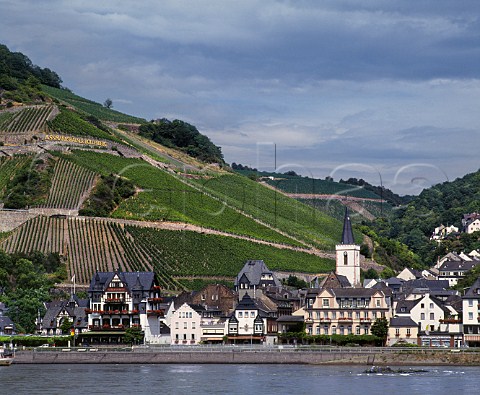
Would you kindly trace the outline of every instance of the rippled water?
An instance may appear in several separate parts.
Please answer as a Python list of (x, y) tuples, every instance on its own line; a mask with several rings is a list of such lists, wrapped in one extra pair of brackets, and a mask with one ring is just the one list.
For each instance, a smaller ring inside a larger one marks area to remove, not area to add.
[(401, 394), (472, 394), (478, 391), (480, 380), (480, 367), (421, 367), (429, 372), (413, 374), (379, 374), (371, 375), (363, 373), (366, 367), (358, 366), (268, 365), (95, 365), (75, 364), (77, 365), (15, 365), (0, 368), (0, 394), (179, 394), (247, 394), (251, 395), (286, 394), (363, 394), (382, 394), (386, 395)]

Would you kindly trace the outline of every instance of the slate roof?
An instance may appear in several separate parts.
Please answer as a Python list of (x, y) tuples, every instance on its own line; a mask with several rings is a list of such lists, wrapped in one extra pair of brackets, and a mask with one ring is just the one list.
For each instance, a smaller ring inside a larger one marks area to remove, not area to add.
[(418, 325), (409, 317), (394, 317), (390, 319), (390, 323), (389, 326), (392, 327), (417, 327)]
[(370, 297), (380, 291), (378, 289), (370, 288), (333, 288), (328, 290), (336, 297), (344, 298), (365, 297)]
[(304, 317), (302, 316), (284, 315), (282, 316), (281, 316), (275, 321), (279, 322), (283, 322), (287, 323), (292, 322), (304, 322)]
[(65, 310), (68, 316), (72, 321), (75, 317), (74, 327), (79, 328), (85, 328), (88, 323), (88, 319), (87, 315), (85, 311), (85, 307), (75, 306), (70, 306), (70, 303), (67, 301), (57, 301), (49, 304), (46, 312), (42, 320), (42, 327), (45, 329), (53, 329), (57, 328), (57, 317)]
[(4, 331), (6, 327), (10, 327), (14, 329), (15, 329), (15, 326), (13, 322), (10, 318), (11, 317), (4, 316), (0, 316), (0, 331)]
[(118, 272), (96, 272), (95, 276), (92, 278), (89, 289), (89, 292), (96, 291), (104, 291), (108, 286), (113, 278), (117, 274), (121, 281), (125, 284), (127, 289), (131, 291), (136, 288), (139, 288), (139, 284), (145, 290), (150, 290), (154, 283), (154, 279), (155, 275), (154, 272)]
[(248, 260), (243, 267), (237, 276), (235, 280), (235, 286), (237, 286), (242, 276), (245, 276), (251, 285), (255, 285), (258, 286), (262, 281), (262, 274), (266, 273), (271, 274), (273, 278), (272, 285), (278, 286), (282, 285), (278, 279), (270, 269), (266, 265), (263, 260)]
[(480, 299), (480, 276), (468, 290), (465, 294), (463, 298), (466, 299)]
[(342, 244), (350, 245), (355, 244), (352, 227), (349, 214), (348, 212), (348, 208), (346, 206), (345, 211), (344, 222), (343, 227), (341, 243)]
[(447, 260), (440, 266), (439, 270), (442, 271), (467, 271), (472, 269), (477, 266), (480, 262), (476, 260), (468, 261)]
[(319, 287), (324, 289), (326, 288), (330, 289), (331, 288), (351, 288), (352, 286), (347, 277), (342, 275), (337, 274), (337, 273), (333, 271), (327, 275), (321, 282), (319, 286)]

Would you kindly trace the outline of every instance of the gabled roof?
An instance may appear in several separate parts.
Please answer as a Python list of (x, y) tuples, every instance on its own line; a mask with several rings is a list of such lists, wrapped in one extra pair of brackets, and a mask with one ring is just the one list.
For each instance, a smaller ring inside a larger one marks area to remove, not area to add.
[(154, 280), (155, 276), (154, 272), (121, 272), (118, 271), (114, 272), (96, 272), (95, 276), (92, 278), (89, 289), (89, 292), (94, 291), (105, 291), (115, 275), (118, 275), (119, 279), (124, 283), (126, 287), (130, 292), (134, 289), (139, 289), (140, 285), (145, 290), (150, 290), (154, 284)]
[(463, 298), (466, 299), (480, 299), (480, 276), (468, 290), (465, 294)]
[(320, 288), (351, 288), (352, 286), (346, 276), (340, 275), (333, 271), (332, 271), (322, 280), (320, 284)]
[(235, 286), (238, 286), (239, 281), (244, 276), (251, 285), (258, 286), (262, 281), (262, 274), (268, 274), (272, 275), (272, 279), (271, 283), (276, 286), (280, 286), (281, 284), (277, 277), (275, 275), (266, 265), (263, 260), (248, 260), (243, 267), (237, 276), (235, 280)]

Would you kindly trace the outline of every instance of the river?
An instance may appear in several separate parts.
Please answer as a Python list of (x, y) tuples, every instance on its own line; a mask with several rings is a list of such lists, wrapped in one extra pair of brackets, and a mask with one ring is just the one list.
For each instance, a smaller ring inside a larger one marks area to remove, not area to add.
[(0, 368), (0, 394), (86, 394), (190, 394), (258, 394), (262, 395), (277, 394), (332, 394), (336, 395), (349, 394), (381, 394), (385, 395), (410, 394), (472, 394), (478, 391), (480, 382), (479, 367), (421, 367), (428, 372), (405, 374), (364, 374), (364, 366), (257, 365), (112, 365), (67, 364), (63, 365), (15, 365)]

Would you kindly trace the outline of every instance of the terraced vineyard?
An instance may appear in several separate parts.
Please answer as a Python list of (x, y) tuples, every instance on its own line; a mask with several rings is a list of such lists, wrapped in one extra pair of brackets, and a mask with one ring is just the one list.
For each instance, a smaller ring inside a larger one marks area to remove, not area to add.
[(33, 107), (28, 107), (17, 112), (13, 113), (5, 113), (0, 120), (0, 131), (4, 133), (19, 133), (38, 132), (45, 131), (46, 122), (48, 118), (54, 110), (55, 106), (35, 106)]
[(63, 157), (94, 171), (100, 171), (105, 175), (113, 173), (129, 178), (143, 191), (122, 202), (113, 214), (114, 218), (120, 218), (147, 221), (169, 221), (186, 222), (205, 227), (275, 242), (293, 245), (302, 245), (293, 239), (257, 222), (196, 189), (185, 184), (178, 180), (169, 173), (154, 167), (141, 160), (123, 158), (112, 155), (83, 151), (75, 151), (73, 155)]
[(58, 159), (54, 167), (54, 173), (52, 179), (52, 183), (45, 204), (39, 207), (45, 208), (78, 209), (89, 191), (93, 186), (95, 179), (95, 173), (64, 159)]
[(71, 110), (64, 109), (62, 108), (57, 116), (52, 120), (47, 123), (53, 132), (79, 136), (87, 136), (114, 141), (118, 143), (123, 143), (117, 137), (98, 128), (85, 120), (78, 114)]
[(361, 187), (318, 179), (307, 178), (295, 176), (279, 176), (277, 173), (276, 177), (282, 177), (279, 179), (266, 179), (265, 182), (274, 187), (287, 193), (296, 194), (332, 194), (369, 199), (380, 199), (380, 196), (372, 192)]
[[(293, 199), (289, 198), (245, 177), (234, 174), (228, 174), (205, 180), (190, 180), (206, 191), (217, 196), (232, 205), (272, 226), (297, 238), (305, 241), (322, 249), (333, 250), (335, 245), (341, 238), (341, 222), (334, 219), (315, 209)], [(357, 234), (357, 238), (361, 241), (361, 235)]]
[(105, 220), (77, 218), (56, 218), (40, 216), (29, 221), (14, 231), (0, 245), (8, 253), (38, 251), (59, 253), (67, 258), (69, 277), (75, 273), (78, 283), (88, 284), (96, 270), (109, 271), (117, 268), (128, 271), (155, 270), (161, 284), (165, 289), (176, 290), (183, 288), (175, 277), (201, 276), (202, 278), (211, 276), (213, 282), (217, 276), (233, 278), (248, 259), (263, 259), (270, 268), (281, 270), (299, 270), (314, 273), (327, 272), (334, 267), (333, 261), (302, 252), (276, 248), (271, 246), (251, 243), (247, 241), (224, 236), (203, 234), (195, 232), (154, 229), (116, 223)]
[(59, 100), (61, 100), (88, 114), (92, 115), (102, 120), (115, 122), (130, 123), (143, 123), (147, 121), (141, 118), (130, 116), (111, 109), (106, 108), (99, 103), (78, 96), (67, 90), (54, 88), (49, 86), (43, 85), (41, 89), (51, 96)]

